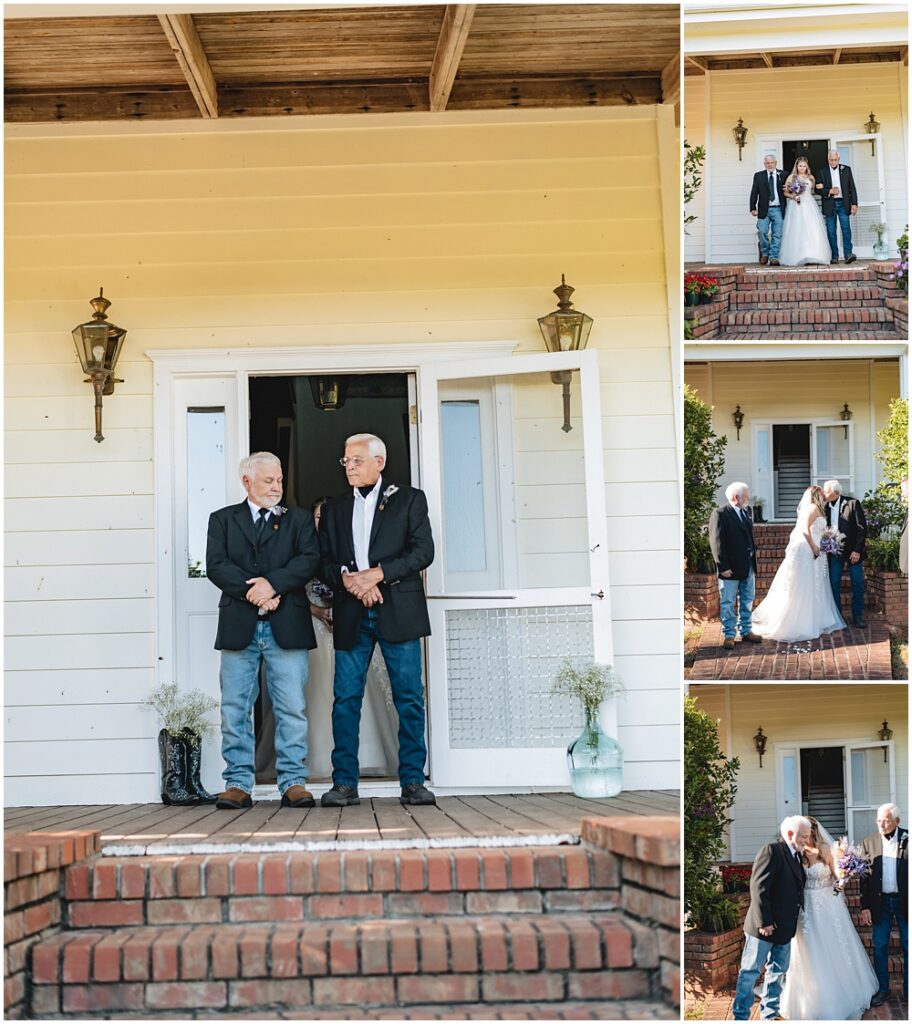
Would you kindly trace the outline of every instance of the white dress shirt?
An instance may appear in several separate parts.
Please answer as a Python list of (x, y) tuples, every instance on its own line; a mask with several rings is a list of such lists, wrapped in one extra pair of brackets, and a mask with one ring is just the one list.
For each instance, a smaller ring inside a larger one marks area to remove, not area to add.
[(352, 521), (352, 532), (356, 566), (359, 571), (371, 568), (369, 557), (370, 535), (382, 484), (381, 476), (365, 499), (362, 495), (358, 487), (353, 488), (354, 498)]
[(839, 516), (839, 499), (832, 505), (828, 503), (827, 515), (828, 525), (836, 529), (838, 528)]
[[(255, 505), (248, 497), (247, 501), (252, 517), (254, 524), (256, 524), (259, 518), (259, 514), (261, 510), (261, 506)], [(270, 508), (264, 518), (267, 523), (270, 517), (273, 514)]]
[(881, 893), (898, 893), (897, 866), (899, 830), (898, 826), (890, 840), (881, 834), (882, 844), (882, 874)]
[(771, 172), (767, 171), (767, 187), (769, 187), (770, 179), (771, 175), (773, 187), (770, 191), (769, 201), (768, 205), (778, 207), (781, 205), (778, 196), (778, 172), (774, 170)]
[(834, 198), (842, 198), (841, 193), (841, 185), (839, 164), (836, 168), (830, 167), (831, 187), (840, 189), (840, 195)]

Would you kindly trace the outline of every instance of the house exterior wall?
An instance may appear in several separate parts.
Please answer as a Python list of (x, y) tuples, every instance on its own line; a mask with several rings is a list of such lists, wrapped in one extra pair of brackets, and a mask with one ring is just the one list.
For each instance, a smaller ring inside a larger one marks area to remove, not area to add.
[[(894, 733), (896, 800), (904, 820), (908, 817), (908, 696), (906, 687), (871, 683), (824, 687), (812, 684), (758, 685), (745, 683), (730, 686), (731, 743), (727, 742), (724, 728), (719, 729), (721, 745), (727, 756), (738, 756), (742, 763), (737, 777), (738, 793), (730, 813), (733, 820), (731, 860), (751, 862), (759, 847), (778, 835), (779, 813), (777, 805), (775, 744), (786, 745), (800, 741), (860, 739), (869, 736), (874, 742), (883, 717), (887, 718)], [(722, 687), (707, 687), (705, 710), (715, 716), (719, 714)], [(760, 725), (769, 740), (761, 769), (752, 738)], [(693, 686), (690, 695), (699, 697), (699, 707), (704, 707), (703, 687)]]
[[(6, 803), (136, 802), (155, 798), (157, 723), (139, 704), (155, 684), (157, 658), (152, 365), (146, 350), (455, 342), (516, 339), (520, 353), (543, 350), (536, 319), (554, 306), (552, 290), (565, 272), (581, 308), (595, 318), (590, 344), (599, 354), (616, 667), (631, 691), (618, 708), (628, 788), (677, 785), (680, 527), (665, 240), (678, 238), (679, 222), (663, 223), (660, 152), (677, 151), (672, 110), (643, 106), (635, 109), (327, 118), (242, 123), (9, 129), (6, 152), (7, 647), (6, 652)], [(129, 329), (115, 395), (104, 402), (105, 443), (92, 441), (92, 404), (68, 332), (89, 315), (88, 301), (101, 283), (112, 302), (111, 320)]]
[[(706, 76), (687, 76), (684, 80), (684, 138), (694, 147), (706, 144), (706, 120), (705, 116), (706, 84)], [(687, 208), (686, 213), (694, 215), (698, 218), (687, 227), (684, 242), (684, 257), (685, 263), (705, 261), (706, 243), (706, 164), (702, 173), (703, 185)]]
[[(907, 174), (907, 68), (898, 62), (709, 72), (702, 80), (688, 78), (685, 84), (684, 135), (690, 142), (704, 141), (708, 150), (701, 201), (704, 207), (702, 234), (692, 231), (686, 242), (685, 259), (721, 263), (756, 262), (756, 234), (748, 207), (752, 175), (762, 167), (764, 135), (782, 138), (829, 138), (839, 133), (861, 135), (868, 111), (873, 111), (881, 125), (889, 247), (892, 255), (896, 254), (896, 241), (908, 222)], [(862, 201), (877, 198), (862, 182), (868, 166), (874, 167), (869, 142), (863, 142), (849, 155), (842, 153), (843, 162), (852, 165)], [(741, 161), (731, 133), (740, 116), (749, 132)], [(868, 230), (861, 230), (854, 239), (857, 245), (871, 245), (876, 237)]]
[[(885, 426), (889, 416), (889, 400), (900, 396), (899, 365), (897, 360), (834, 360), (797, 361), (685, 363), (685, 382), (695, 388), (703, 400), (713, 406), (713, 429), (719, 435), (728, 437), (724, 475), (717, 492), (718, 501), (724, 504), (724, 489), (730, 481), (743, 480), (750, 485), (754, 482), (754, 451), (750, 424), (772, 420), (838, 420), (843, 404), (848, 403), (853, 414), (855, 458), (855, 494), (861, 496), (881, 480), (880, 464), (874, 458), (876, 443), (875, 432)], [(739, 441), (731, 416), (739, 403), (745, 417)]]

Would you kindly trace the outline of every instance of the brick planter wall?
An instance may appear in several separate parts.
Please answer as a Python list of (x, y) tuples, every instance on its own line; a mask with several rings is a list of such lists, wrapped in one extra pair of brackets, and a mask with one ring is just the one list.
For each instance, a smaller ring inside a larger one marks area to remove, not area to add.
[(718, 619), (720, 610), (717, 574), (685, 573), (684, 580), (684, 592), (685, 622), (690, 623), (702, 622), (708, 619)]
[(61, 896), (64, 871), (68, 866), (95, 854), (100, 848), (100, 833), (93, 831), (75, 831), (51, 834), (7, 835), (4, 842), (4, 927), (5, 967), (4, 1004), (6, 1018), (17, 1019), (26, 1015), (28, 955), (33, 944), (60, 931), (63, 914)]
[(685, 999), (703, 999), (732, 988), (737, 979), (744, 937), (743, 926), (750, 900), (749, 893), (731, 894), (731, 899), (738, 904), (739, 924), (729, 931), (715, 933), (692, 929), (684, 932), (684, 979)]
[(738, 274), (743, 268), (739, 266), (707, 266), (701, 268), (700, 272), (708, 276), (715, 277), (719, 283), (719, 288), (712, 303), (699, 305), (694, 307), (684, 306), (685, 319), (693, 323), (693, 340), (708, 340), (718, 337), (720, 331), (721, 317), (729, 308), (730, 295), (736, 288)]
[(900, 573), (873, 569), (865, 566), (866, 595), (866, 603), (873, 610), (883, 615), (889, 624), (899, 626), (906, 626), (908, 619), (908, 577)]

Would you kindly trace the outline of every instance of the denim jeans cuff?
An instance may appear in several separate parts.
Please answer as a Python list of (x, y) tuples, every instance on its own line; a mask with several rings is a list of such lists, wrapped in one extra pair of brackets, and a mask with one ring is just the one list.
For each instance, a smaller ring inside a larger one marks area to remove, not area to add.
[(230, 788), (239, 789), (247, 795), (252, 796), (252, 787), (234, 781), (226, 780), (225, 784), (226, 790)]
[(280, 794), (283, 795), (293, 786), (298, 785), (306, 787), (307, 781), (306, 776), (302, 778), (293, 780), (290, 782), (280, 787)]
[(405, 779), (400, 780), (400, 786), (403, 787), (410, 785), (417, 784), (424, 786), (425, 785), (425, 781), (424, 777), (415, 777), (417, 778)]

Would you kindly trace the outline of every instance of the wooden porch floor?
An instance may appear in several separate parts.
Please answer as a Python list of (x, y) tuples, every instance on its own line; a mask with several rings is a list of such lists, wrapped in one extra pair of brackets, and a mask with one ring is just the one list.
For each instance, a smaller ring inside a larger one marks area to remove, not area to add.
[(79, 829), (99, 829), (105, 854), (137, 853), (215, 852), (222, 847), (253, 849), (374, 847), (393, 841), (396, 846), (505, 845), (557, 836), (564, 842), (578, 842), (581, 818), (587, 815), (678, 816), (680, 795), (674, 790), (625, 792), (612, 799), (584, 800), (568, 793), (439, 797), (437, 806), (405, 808), (395, 797), (363, 798), (360, 806), (337, 809), (317, 807), (310, 809), (282, 808), (278, 801), (259, 801), (243, 812), (217, 810), (212, 804), (182, 809), (155, 804), (28, 807), (6, 809), (3, 824), (6, 832), (58, 832)]

